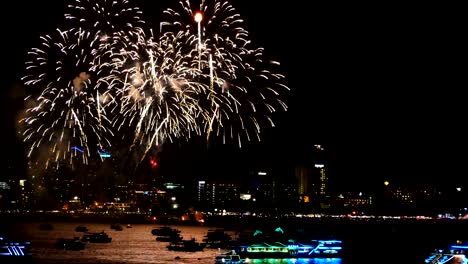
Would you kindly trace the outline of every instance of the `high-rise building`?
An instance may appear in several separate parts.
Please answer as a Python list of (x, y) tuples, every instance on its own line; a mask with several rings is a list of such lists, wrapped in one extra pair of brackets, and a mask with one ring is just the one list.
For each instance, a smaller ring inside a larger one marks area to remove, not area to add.
[(325, 156), (325, 148), (321, 145), (314, 145), (311, 151), (311, 157), (307, 163), (295, 168), (295, 174), (297, 181), (297, 186), (298, 194), (301, 199), (303, 203), (313, 203), (320, 200), (328, 195), (329, 195), (329, 184), (328, 173), (327, 160)]
[(198, 202), (198, 207), (202, 210), (206, 210), (210, 211), (216, 208), (220, 208), (233, 210), (237, 206), (240, 199), (239, 184), (235, 182), (223, 181), (198, 181), (198, 192), (197, 196)]
[(312, 187), (311, 176), (311, 171), (309, 168), (305, 167), (299, 167), (295, 168), (295, 175), (297, 179), (298, 183), (298, 192), (299, 196), (303, 196), (311, 194)]
[(328, 177), (326, 172), (325, 165), (320, 163), (315, 163), (317, 164), (314, 164), (313, 174), (316, 175), (317, 175), (318, 181), (317, 187), (315, 191), (315, 194), (320, 196), (324, 196), (327, 194), (328, 182)]
[(313, 158), (312, 163), (313, 161), (312, 176), (312, 180), (315, 186), (314, 191), (314, 195), (322, 197), (326, 196), (328, 193), (328, 183), (327, 164), (326, 166), (327, 161), (325, 155), (325, 150), (322, 145), (315, 144), (313, 150)]

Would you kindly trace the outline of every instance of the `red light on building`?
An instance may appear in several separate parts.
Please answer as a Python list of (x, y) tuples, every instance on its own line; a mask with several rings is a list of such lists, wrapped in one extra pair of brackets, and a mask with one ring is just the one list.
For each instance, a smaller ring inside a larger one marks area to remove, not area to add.
[(152, 168), (156, 168), (158, 165), (157, 161), (153, 158), (150, 159), (150, 164)]

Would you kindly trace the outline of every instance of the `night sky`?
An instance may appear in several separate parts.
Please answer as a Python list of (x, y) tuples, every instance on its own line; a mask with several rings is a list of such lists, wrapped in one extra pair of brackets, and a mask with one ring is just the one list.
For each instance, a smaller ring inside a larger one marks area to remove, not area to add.
[[(161, 152), (174, 168), (185, 171), (210, 166), (232, 171), (248, 165), (286, 167), (299, 161), (308, 161), (313, 144), (323, 144), (330, 155), (331, 176), (343, 186), (372, 186), (386, 179), (409, 182), (440, 182), (449, 179), (459, 182), (468, 182), (466, 165), (468, 141), (466, 125), (466, 63), (467, 59), (466, 24), (461, 7), (453, 6), (385, 4), (342, 4), (337, 2), (297, 4), (264, 0), (248, 1), (231, 1), (244, 19), (251, 38), (256, 45), (264, 47), (266, 55), (281, 62), (292, 95), (287, 99), (290, 110), (275, 116), (277, 127), (266, 129), (262, 143), (245, 144), (240, 151), (234, 146), (205, 145), (191, 142), (165, 146)], [(2, 122), (6, 128), (6, 149), (15, 151), (13, 157), (21, 157), (21, 147), (15, 142), (14, 123), (16, 112), (23, 93), (19, 79), (22, 73), (25, 54), (41, 33), (48, 33), (63, 22), (63, 5), (58, 1), (41, 5), (40, 1), (13, 1), (2, 17), (3, 70), (2, 87)], [(138, 3), (148, 21), (157, 23), (161, 10), (175, 4), (169, 1), (139, 0)]]

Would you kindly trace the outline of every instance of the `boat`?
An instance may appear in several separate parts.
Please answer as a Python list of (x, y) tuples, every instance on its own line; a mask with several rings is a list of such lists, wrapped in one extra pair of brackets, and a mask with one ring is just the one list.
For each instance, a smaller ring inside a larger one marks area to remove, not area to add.
[(57, 239), (57, 241), (55, 245), (57, 249), (72, 250), (84, 250), (85, 248), (85, 243), (82, 241), (81, 241), (79, 237), (75, 237), (73, 238), (61, 238)]
[(10, 259), (16, 263), (16, 260), (32, 259), (31, 244), (29, 241), (23, 241), (9, 240), (2, 236), (0, 236), (0, 263), (4, 263), (8, 260), (5, 259)]
[(175, 233), (177, 234), (175, 234), (168, 236), (158, 236), (156, 237), (156, 241), (163, 242), (179, 242), (183, 240), (183, 237), (179, 235), (181, 234)]
[(110, 243), (112, 240), (112, 238), (108, 236), (108, 234), (103, 231), (101, 232), (96, 232), (86, 233), (82, 236), (81, 241), (85, 242), (98, 243)]
[(205, 243), (207, 248), (219, 248), (226, 249), (230, 248), (232, 241), (231, 236), (228, 234), (222, 229), (210, 229), (212, 230), (208, 230), (207, 234), (204, 237), (202, 241)]
[(468, 243), (462, 244), (459, 240), (455, 244), (451, 245), (447, 248), (443, 248), (437, 249), (433, 252), (425, 259), (425, 263), (430, 264), (450, 264), (455, 263), (468, 264), (468, 259), (466, 255), (468, 252)]
[(243, 264), (248, 263), (246, 259), (242, 259), (239, 255), (234, 252), (230, 251), (228, 251), (215, 256), (215, 264)]
[(206, 246), (202, 243), (196, 242), (196, 241), (193, 237), (192, 239), (179, 241), (175, 242), (171, 242), (166, 248), (172, 251), (181, 251), (190, 252), (203, 251), (204, 247)]
[(152, 229), (151, 232), (153, 235), (158, 236), (169, 236), (178, 235), (181, 231), (178, 229), (173, 228), (168, 226), (163, 226), (161, 227)]
[(110, 228), (117, 231), (123, 231), (123, 229), (122, 225), (121, 225), (117, 223), (114, 223), (110, 225)]
[(341, 258), (342, 254), (342, 240), (311, 240), (307, 243), (301, 243), (290, 240), (286, 243), (280, 242), (265, 242), (254, 244), (245, 245), (241, 244), (233, 245), (232, 248), (233, 252), (243, 258), (257, 259), (272, 258)]

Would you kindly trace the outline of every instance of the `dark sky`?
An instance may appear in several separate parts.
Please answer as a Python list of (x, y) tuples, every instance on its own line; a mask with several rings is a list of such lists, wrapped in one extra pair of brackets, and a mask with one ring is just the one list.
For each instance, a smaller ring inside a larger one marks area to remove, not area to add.
[[(353, 4), (321, 1), (301, 4), (292, 2), (259, 0), (253, 1), (236, 1), (231, 2), (244, 19), (254, 41), (265, 48), (266, 54), (280, 61), (292, 92), (287, 113), (276, 117), (277, 128), (266, 129), (263, 143), (244, 146), (241, 151), (229, 146), (208, 148), (197, 154), (194, 148), (168, 146), (168, 156), (179, 159), (188, 172), (193, 165), (216, 164), (220, 167), (239, 168), (245, 161), (288, 166), (296, 160), (308, 158), (313, 144), (323, 144), (329, 153), (333, 176), (344, 186), (378, 183), (386, 179), (398, 181), (421, 182), (452, 180), (467, 182), (467, 160), (468, 132), (466, 128), (466, 64), (467, 60), (466, 21), (459, 6), (421, 4), (417, 5), (379, 3)], [(37, 1), (15, 1), (2, 18), (3, 61), (5, 74), (2, 89), (4, 123), (9, 132), (13, 126), (15, 110), (12, 106), (14, 95), (21, 95), (18, 79), (24, 63), (24, 55), (31, 42), (37, 41), (38, 33), (49, 33), (57, 23), (62, 23), (63, 9), (60, 3), (49, 3), (45, 6)], [(160, 9), (176, 4), (169, 1), (138, 0), (139, 5), (150, 20), (157, 21)], [(13, 133), (8, 133), (9, 139), (14, 139)]]

